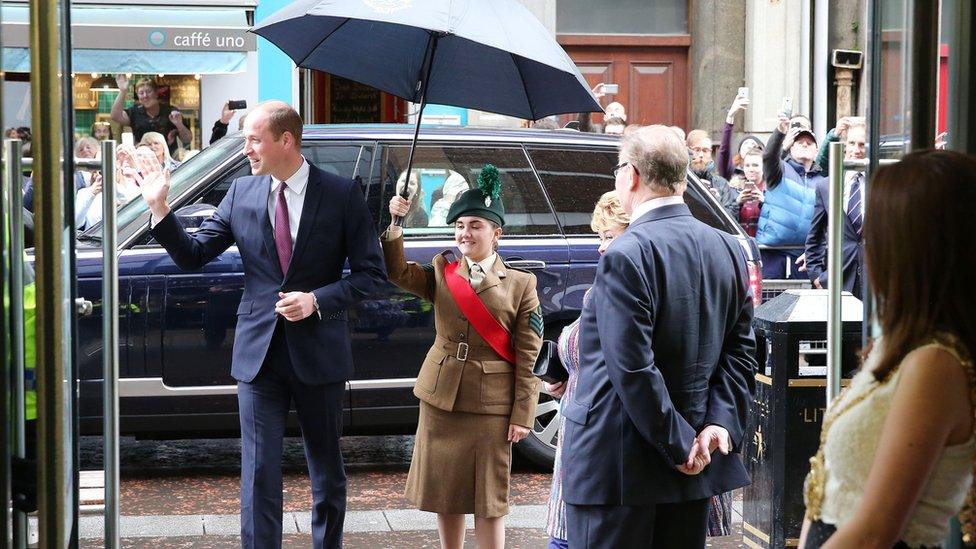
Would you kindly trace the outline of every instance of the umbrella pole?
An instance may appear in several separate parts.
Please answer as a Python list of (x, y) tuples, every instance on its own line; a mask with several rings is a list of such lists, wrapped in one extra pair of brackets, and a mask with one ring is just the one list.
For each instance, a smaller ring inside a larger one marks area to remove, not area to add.
[[(434, 34), (430, 43), (427, 54), (425, 57), (425, 64), (422, 77), (420, 81), (420, 104), (417, 116), (414, 133), (408, 157), (404, 188), (399, 195), (405, 199), (409, 199), (409, 181), (412, 170), (414, 156), (417, 145), (423, 112), (427, 102), (427, 87), (429, 80), (438, 41), (441, 36)], [(398, 216), (393, 219), (394, 226), (403, 227), (403, 218)]]

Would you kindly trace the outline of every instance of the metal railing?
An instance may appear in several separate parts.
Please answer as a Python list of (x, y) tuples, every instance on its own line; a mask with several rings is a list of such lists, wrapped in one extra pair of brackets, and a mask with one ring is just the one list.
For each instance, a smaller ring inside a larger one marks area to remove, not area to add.
[[(118, 348), (119, 336), (118, 262), (115, 175), (116, 141), (101, 141), (101, 160), (75, 158), (74, 163), (77, 167), (103, 170), (102, 209), (102, 245), (103, 267), (102, 295), (103, 353), (103, 438), (104, 463), (105, 533), (104, 546), (109, 548), (119, 547), (119, 400), (118, 396), (119, 356)], [(3, 212), (11, 225), (11, 264), (20, 267), (11, 269), (12, 349), (15, 387), (13, 395), (15, 456), (22, 457), (26, 456), (25, 431), (24, 357), (25, 345), (24, 337), (23, 266), (25, 250), (23, 235), (24, 218), (23, 213), (22, 168), (34, 166), (34, 159), (22, 158), (21, 140), (7, 138), (4, 142), (3, 159), (3, 186), (11, 191), (10, 212)], [(26, 547), (27, 516), (18, 512), (14, 517), (15, 547)], [(92, 307), (91, 302), (79, 297), (75, 312), (80, 315), (90, 314)]]

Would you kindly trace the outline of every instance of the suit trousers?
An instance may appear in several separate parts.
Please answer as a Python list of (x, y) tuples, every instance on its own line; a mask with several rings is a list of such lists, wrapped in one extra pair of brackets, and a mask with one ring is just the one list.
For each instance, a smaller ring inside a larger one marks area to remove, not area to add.
[(238, 382), (238, 393), (242, 438), (241, 503), (241, 545), (245, 548), (280, 548), (282, 541), (282, 458), (285, 427), (291, 404), (294, 400), (302, 433), (313, 498), (311, 517), (312, 541), (315, 548), (341, 548), (346, 501), (346, 479), (339, 443), (342, 427), (342, 403), (345, 387), (343, 382), (308, 386), (297, 379), (292, 368), (283, 325), (284, 319), (279, 319), (264, 362), (257, 376), (250, 383)]
[(570, 549), (648, 549), (667, 549), (678, 548), (687, 549), (704, 548), (707, 527), (708, 499), (643, 506), (583, 505), (567, 504), (567, 534)]

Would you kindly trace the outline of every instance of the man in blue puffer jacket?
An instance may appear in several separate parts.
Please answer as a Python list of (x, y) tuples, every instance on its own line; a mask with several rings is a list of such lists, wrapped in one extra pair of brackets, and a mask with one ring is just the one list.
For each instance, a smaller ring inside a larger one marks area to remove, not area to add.
[[(801, 127), (790, 128), (790, 119), (781, 114), (778, 126), (771, 135), (764, 152), (764, 175), (767, 185), (759, 218), (756, 239), (761, 246), (783, 247), (787, 249), (765, 249), (761, 251), (764, 279), (805, 279), (805, 275), (798, 270), (803, 264), (801, 256), (813, 215), (816, 184), (825, 178), (815, 161), (818, 151), (816, 138), (812, 132)], [(789, 157), (782, 159), (779, 154), (788, 131), (792, 140)]]

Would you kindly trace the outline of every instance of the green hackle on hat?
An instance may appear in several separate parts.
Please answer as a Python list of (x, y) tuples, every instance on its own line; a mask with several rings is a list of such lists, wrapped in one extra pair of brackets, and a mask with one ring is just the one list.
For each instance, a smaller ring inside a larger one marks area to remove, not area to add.
[(494, 165), (486, 164), (482, 169), (478, 177), (478, 187), (470, 189), (462, 193), (450, 207), (447, 218), (447, 223), (454, 223), (460, 216), (474, 216), (483, 218), (493, 222), (500, 226), (504, 226), (504, 207), (500, 198), (501, 192), (501, 180), (499, 170)]

